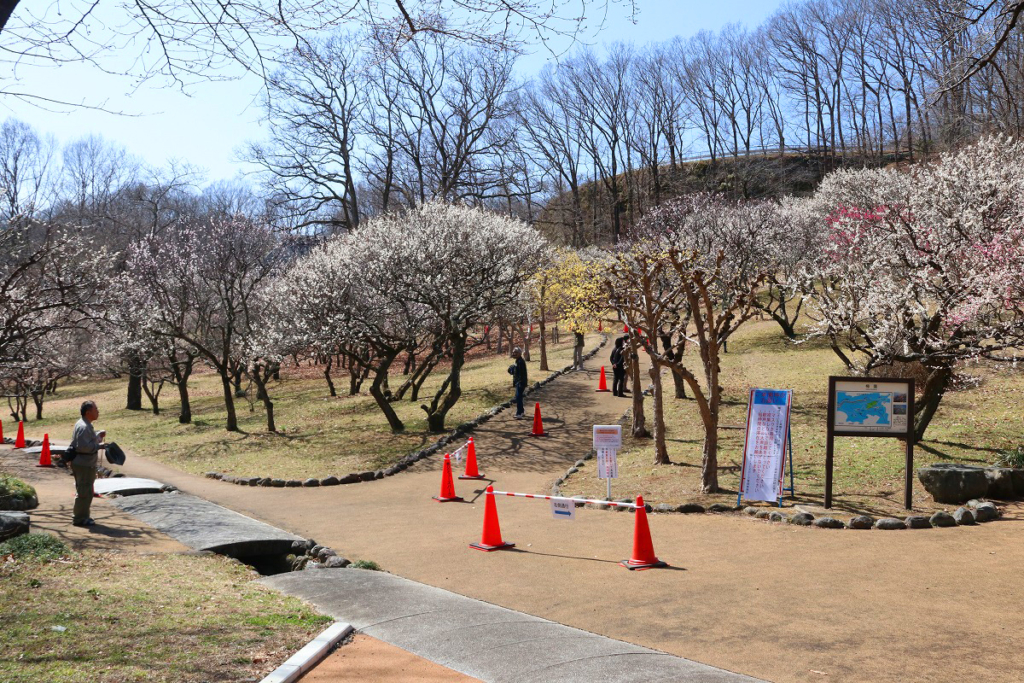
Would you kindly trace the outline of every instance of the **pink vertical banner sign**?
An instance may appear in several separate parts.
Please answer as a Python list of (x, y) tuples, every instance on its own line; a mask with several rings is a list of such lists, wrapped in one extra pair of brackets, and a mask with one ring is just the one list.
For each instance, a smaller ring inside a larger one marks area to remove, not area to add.
[(751, 389), (748, 404), (748, 412), (740, 490), (741, 497), (749, 500), (776, 501), (781, 499), (783, 490), (783, 478), (792, 400), (792, 390)]

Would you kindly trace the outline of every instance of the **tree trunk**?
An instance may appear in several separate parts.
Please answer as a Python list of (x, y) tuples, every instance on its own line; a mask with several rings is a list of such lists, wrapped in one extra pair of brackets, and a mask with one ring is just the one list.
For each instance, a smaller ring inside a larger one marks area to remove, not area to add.
[(225, 407), (227, 415), (226, 420), (226, 431), (233, 432), (239, 431), (237, 422), (237, 418), (235, 409), (232, 379), (227, 368), (217, 368), (221, 377), (224, 397)]
[(404, 424), (398, 416), (387, 396), (383, 390), (390, 367), (397, 356), (397, 352), (391, 355), (382, 358), (376, 369), (373, 382), (370, 387), (369, 391), (386, 418), (393, 433), (398, 433), (404, 431)]
[(187, 381), (179, 381), (176, 383), (178, 390), (181, 407), (178, 420), (180, 424), (187, 424), (191, 423), (192, 416)]
[(129, 410), (142, 410), (142, 376), (145, 371), (145, 364), (138, 356), (133, 354), (128, 360), (129, 375), (128, 379), (127, 398), (126, 408)]
[(428, 427), (431, 432), (440, 432), (445, 431), (444, 423), (448, 411), (454, 406), (461, 396), (461, 371), (465, 358), (466, 334), (464, 331), (452, 336), (452, 357), (450, 374), (435, 395), (430, 407), (421, 406), (427, 414)]
[(333, 364), (333, 357), (331, 354), (327, 354), (326, 361), (323, 373), (329, 389), (329, 393), (332, 398), (337, 396), (336, 388), (331, 377), (331, 371)]
[(671, 464), (667, 451), (663, 399), (663, 387), (660, 367), (653, 363), (649, 371), (654, 388), (653, 396), (654, 429), (655, 451), (655, 464)]
[(549, 371), (545, 334), (545, 309), (541, 305), (540, 310), (539, 328), (540, 362), (539, 371)]
[(915, 442), (920, 441), (924, 438), (925, 433), (937, 410), (952, 377), (952, 369), (948, 367), (938, 367), (931, 370), (926, 380), (921, 399), (915, 402), (914, 419), (914, 436)]
[(649, 438), (651, 434), (646, 427), (646, 419), (644, 411), (644, 397), (641, 378), (640, 365), (635, 343), (631, 334), (628, 348), (629, 358), (629, 372), (632, 389), (632, 418), (631, 433), (634, 438)]
[(269, 432), (276, 433), (276, 426), (274, 414), (274, 405), (269, 395), (267, 388), (268, 379), (274, 376), (278, 369), (278, 364), (269, 364), (263, 365), (254, 362), (252, 370), (249, 375), (252, 380), (257, 386), (257, 396), (262, 402), (265, 408), (267, 419), (267, 428)]
[(718, 437), (717, 428), (717, 415), (712, 414), (709, 421), (705, 421), (705, 436), (703, 448), (702, 459), (701, 493), (716, 493), (719, 489), (718, 479), (717, 448)]

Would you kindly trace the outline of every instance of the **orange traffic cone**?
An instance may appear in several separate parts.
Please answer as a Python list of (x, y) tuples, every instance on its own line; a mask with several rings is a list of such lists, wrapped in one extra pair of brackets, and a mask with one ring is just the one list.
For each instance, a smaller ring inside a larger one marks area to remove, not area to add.
[(624, 324), (623, 329), (623, 333), (629, 333), (629, 329), (628, 325)]
[(36, 467), (54, 467), (52, 462), (48, 434), (44, 434), (39, 462)]
[(531, 436), (544, 436), (548, 435), (544, 431), (539, 401), (535, 405), (535, 412)]
[(513, 543), (502, 542), (493, 486), (488, 486), (485, 495), (485, 511), (481, 542), (469, 544), (469, 547), (487, 552), (514, 547)]
[(19, 421), (18, 425), (18, 429), (17, 436), (15, 442), (15, 448), (25, 448), (26, 443), (24, 435), (24, 431), (23, 422)]
[(478, 470), (475, 445), (473, 438), (469, 437), (468, 441), (466, 466), (464, 474), (459, 477), (460, 480), (480, 480), (486, 478)]
[(660, 561), (655, 555), (651, 538), (644, 502), (642, 496), (638, 496), (636, 502), (634, 536), (632, 556), (629, 560), (625, 560), (619, 563), (630, 570), (640, 570), (652, 568), (667, 567), (667, 563)]
[(600, 371), (599, 386), (596, 392), (608, 392), (609, 390), (607, 386), (605, 369), (602, 365)]
[(457, 496), (455, 491), (451, 466), (451, 455), (446, 453), (445, 455), (440, 492), (440, 495), (432, 498), (438, 502), (461, 502), (463, 499)]
[(3, 434), (2, 420), (0, 420), (0, 444), (6, 443)]

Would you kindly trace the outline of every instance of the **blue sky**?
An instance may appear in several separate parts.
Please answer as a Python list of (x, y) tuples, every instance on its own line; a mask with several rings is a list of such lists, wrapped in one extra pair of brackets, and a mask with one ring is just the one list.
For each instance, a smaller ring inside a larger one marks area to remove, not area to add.
[[(130, 93), (133, 85), (128, 78), (105, 75), (85, 65), (66, 64), (56, 68), (20, 68), (19, 75), (35, 92), (68, 102), (84, 102), (111, 110), (139, 114), (131, 117), (82, 109), (65, 112), (48, 112), (21, 102), (0, 97), (0, 118), (12, 116), (30, 123), (39, 131), (53, 134), (63, 143), (91, 133), (119, 142), (151, 165), (162, 165), (171, 157), (186, 160), (207, 170), (208, 180), (233, 177), (246, 168), (236, 159), (238, 151), (249, 141), (264, 137), (257, 98), (260, 82), (254, 75), (232, 81), (200, 84), (189, 88), (186, 94), (170, 88), (143, 87)], [(704, 28), (714, 31), (733, 21), (752, 27), (758, 25), (781, 4), (776, 0), (720, 0), (713, 2), (690, 0), (637, 0), (639, 11), (635, 24), (629, 21), (622, 7), (612, 6), (603, 30), (586, 41), (596, 46), (617, 41), (632, 42), (638, 45), (691, 35)], [(528, 77), (553, 58), (549, 51), (539, 50), (519, 61), (518, 71)]]

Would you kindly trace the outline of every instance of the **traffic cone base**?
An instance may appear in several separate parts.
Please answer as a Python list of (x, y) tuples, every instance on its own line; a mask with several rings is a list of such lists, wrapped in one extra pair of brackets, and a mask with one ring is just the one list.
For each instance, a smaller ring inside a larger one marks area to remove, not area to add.
[(468, 438), (467, 453), (467, 458), (465, 472), (457, 478), (461, 480), (484, 480), (486, 477), (478, 471), (476, 455), (475, 443), (472, 437)]
[(443, 467), (442, 475), (441, 488), (438, 496), (432, 498), (439, 503), (448, 502), (460, 502), (464, 500), (457, 496), (455, 492), (451, 467), (451, 461), (450, 454), (446, 454)]
[(478, 543), (470, 543), (468, 547), (486, 552), (490, 552), (498, 550), (516, 547), (514, 543), (508, 543), (504, 542), (500, 545), (494, 546), (489, 546)]
[(604, 366), (601, 366), (600, 372), (599, 385), (598, 389), (596, 389), (596, 392), (609, 392), (607, 385), (606, 375)]
[(618, 563), (629, 570), (641, 570), (655, 568), (667, 567), (668, 564), (658, 559), (654, 552), (648, 523), (646, 510), (642, 496), (638, 496), (636, 501), (633, 549), (631, 558)]

